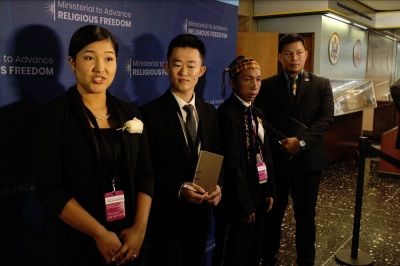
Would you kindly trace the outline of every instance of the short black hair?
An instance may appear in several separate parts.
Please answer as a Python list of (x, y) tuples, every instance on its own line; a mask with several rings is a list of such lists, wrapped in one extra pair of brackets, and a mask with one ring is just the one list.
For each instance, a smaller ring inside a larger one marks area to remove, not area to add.
[(75, 61), (77, 53), (81, 50), (86, 46), (92, 43), (98, 41), (107, 40), (109, 39), (112, 43), (117, 57), (118, 54), (118, 44), (115, 38), (111, 33), (111, 32), (104, 28), (96, 25), (87, 25), (80, 28), (72, 35), (69, 46), (69, 50), (68, 55), (72, 57)]
[(301, 41), (306, 51), (306, 44), (304, 39), (301, 35), (294, 33), (289, 33), (287, 34), (286, 34), (279, 40), (278, 53), (281, 54), (284, 46), (298, 41)]
[(203, 63), (205, 59), (206, 51), (204, 43), (197, 36), (190, 34), (180, 34), (175, 37), (170, 43), (168, 47), (167, 56), (167, 60), (169, 60), (174, 48), (180, 47), (183, 48), (187, 47), (197, 49), (199, 52), (201, 57), (202, 63)]

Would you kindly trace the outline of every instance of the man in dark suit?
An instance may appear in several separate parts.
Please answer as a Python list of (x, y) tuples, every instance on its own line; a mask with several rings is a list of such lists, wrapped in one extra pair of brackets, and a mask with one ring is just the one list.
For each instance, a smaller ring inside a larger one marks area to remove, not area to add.
[[(221, 198), (221, 190), (218, 185), (214, 192), (208, 193), (192, 182), (200, 149), (214, 152), (218, 151), (218, 132), (216, 110), (213, 106), (207, 103), (194, 93), (195, 86), (200, 78), (205, 72), (207, 68), (203, 65), (205, 54), (205, 48), (203, 42), (194, 35), (184, 34), (176, 37), (172, 40), (168, 48), (167, 57), (168, 62), (164, 64), (164, 69), (169, 74), (170, 86), (164, 94), (141, 108), (145, 125), (148, 130), (150, 153), (155, 174), (155, 184), (154, 199), (150, 214), (148, 230), (153, 260), (155, 265), (172, 265), (176, 266), (197, 265), (205, 265), (204, 250), (209, 232), (212, 207), (218, 204)], [(188, 104), (192, 105), (193, 114), (185, 109)], [(194, 118), (194, 129), (188, 126)], [(195, 131), (193, 138), (191, 132)]]
[(294, 215), (296, 220), (296, 239), (297, 261), (298, 265), (315, 265), (315, 249), (316, 227), (315, 223), (316, 207), (321, 173), (327, 161), (325, 148), (323, 139), (333, 120), (334, 109), (333, 96), (329, 80), (315, 75), (304, 70), (304, 65), (308, 54), (304, 40), (299, 34), (286, 34), (279, 41), (278, 58), (283, 68), (283, 72), (262, 81), (260, 92), (255, 101), (255, 105), (263, 109), (267, 121), (288, 137), (283, 139), (272, 136), (271, 147), (274, 161), (275, 179), (277, 191), (277, 197), (272, 210), (266, 220), (265, 231), (263, 265), (276, 265), (276, 257), (280, 244), (280, 236), (282, 222), (290, 194), (293, 204)]
[(261, 244), (263, 240), (264, 220), (265, 214), (272, 209), (275, 191), (271, 152), (268, 143), (266, 123), (262, 112), (251, 103), (257, 95), (261, 85), (261, 70), (259, 64), (251, 58), (239, 55), (223, 72), (229, 72), (229, 83), (232, 88), (232, 94), (217, 109), (221, 141), (221, 149), (224, 156), (224, 196), (217, 208), (216, 216), (215, 250), (213, 255), (214, 265), (258, 266), (261, 258)]
[[(390, 88), (391, 96), (392, 96), (394, 104), (398, 112), (400, 113), (400, 80), (399, 78)], [(398, 133), (395, 146), (397, 148), (395, 149), (400, 149), (400, 130), (398, 130)]]

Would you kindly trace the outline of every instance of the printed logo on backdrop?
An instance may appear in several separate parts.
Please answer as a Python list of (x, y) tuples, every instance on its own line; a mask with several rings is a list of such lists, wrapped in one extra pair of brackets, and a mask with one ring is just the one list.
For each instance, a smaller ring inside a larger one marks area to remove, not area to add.
[[(60, 61), (58, 40), (54, 32), (46, 26), (40, 25), (29, 25), (15, 31), (14, 39), (10, 41), (9, 50), (4, 49), (4, 53), (0, 53), (0, 76), (9, 76), (18, 82), (19, 86), (18, 87), (2, 88), (17, 91), (17, 88), (21, 89), (21, 83), (27, 84), (30, 83), (29, 87), (33, 94), (34, 87), (32, 83), (38, 84), (44, 82), (53, 81), (55, 76), (59, 73), (60, 67)], [(2, 98), (4, 104), (8, 100), (6, 99)], [(33, 97), (32, 99), (37, 99), (37, 97)], [(46, 43), (42, 41), (46, 39)]]
[(54, 75), (54, 70), (53, 65), (54, 61), (53, 58), (35, 57), (28, 56), (24, 55), (16, 55), (14, 56), (6, 54), (0, 54), (0, 73), (3, 75), (13, 75), (36, 76), (45, 76)]
[(33, 175), (20, 173), (18, 176), (8, 176), (0, 177), (0, 198), (4, 196), (10, 196), (14, 194), (31, 191), (35, 191), (36, 189), (36, 185), (34, 181), (34, 177), (32, 176)]
[[(48, 0), (44, 2), (45, 10), (52, 20), (64, 20), (98, 24), (102, 25), (132, 28), (132, 14), (129, 12), (122, 11), (111, 8), (87, 4), (82, 4), (69, 1), (64, 1)], [(44, 57), (42, 56), (12, 55), (4, 53), (5, 54), (0, 54), (0, 74), (3, 75), (39, 76), (55, 76), (54, 64), (56, 63), (54, 58)]]
[(133, 76), (162, 76), (167, 75), (163, 67), (164, 62), (159, 60), (138, 60), (131, 58), (127, 58), (124, 64), (124, 73), (131, 78)]
[[(217, 39), (221, 39), (225, 40), (229, 37), (228, 35), (229, 27), (224, 26), (216, 24), (213, 24), (191, 20), (187, 18), (186, 18), (184, 22), (182, 24), (182, 29), (184, 33), (191, 34), (201, 37), (205, 37)], [(213, 105), (217, 107), (225, 100), (223, 99), (208, 99), (206, 101)]]
[(191, 34), (199, 36), (204, 36), (208, 37), (217, 38), (227, 39), (228, 37), (228, 27), (212, 24), (194, 21), (187, 19), (182, 23), (182, 28), (184, 33)]
[(121, 27), (132, 28), (132, 23), (131, 19), (133, 15), (129, 12), (122, 11), (111, 8), (103, 7), (91, 4), (82, 4), (75, 2), (70, 1), (50, 0), (45, 1), (45, 9), (48, 15), (53, 21), (62, 20), (73, 21), (103, 25)]
[[(112, 26), (128, 28), (132, 28), (132, 12), (117, 10), (113, 8), (98, 5), (90, 3), (79, 3), (71, 1), (47, 0), (44, 7), (47, 14), (52, 20), (57, 21), (63, 20), (97, 24), (104, 26)], [(157, 61), (152, 62), (132, 59), (128, 58), (124, 65), (124, 73), (130, 77), (138, 75), (163, 75), (164, 70), (157, 68), (161, 63)], [(141, 67), (150, 67), (145, 69)]]

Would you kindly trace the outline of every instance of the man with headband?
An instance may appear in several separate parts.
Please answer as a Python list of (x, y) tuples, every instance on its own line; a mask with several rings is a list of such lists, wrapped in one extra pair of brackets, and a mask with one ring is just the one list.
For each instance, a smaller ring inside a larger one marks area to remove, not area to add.
[(275, 265), (277, 261), (277, 255), (280, 245), (280, 237), (281, 227), (290, 194), (293, 204), (293, 209), (296, 222), (296, 236), (297, 264), (302, 266), (315, 265), (315, 249), (316, 229), (315, 220), (317, 200), (320, 178), (327, 161), (326, 151), (324, 141), (324, 136), (332, 123), (334, 111), (333, 95), (329, 80), (307, 72), (304, 68), (308, 53), (306, 48), (304, 39), (298, 34), (286, 34), (280, 39), (278, 49), (278, 58), (282, 65), (283, 72), (262, 81), (260, 92), (254, 103), (264, 111), (267, 121), (287, 136), (286, 138), (275, 137), (270, 141), (274, 164), (277, 195), (273, 210), (268, 214), (265, 227), (266, 229), (263, 265)]
[(224, 156), (224, 196), (216, 212), (216, 247), (214, 253), (214, 265), (257, 266), (261, 258), (261, 245), (264, 223), (264, 216), (272, 207), (275, 194), (274, 180), (272, 168), (272, 160), (265, 128), (266, 123), (260, 110), (253, 106), (253, 102), (259, 91), (261, 84), (261, 72), (259, 64), (251, 58), (239, 56), (223, 72), (223, 95), (225, 91), (225, 73), (229, 72), (229, 83), (233, 91), (230, 97), (221, 104), (217, 110), (222, 152)]

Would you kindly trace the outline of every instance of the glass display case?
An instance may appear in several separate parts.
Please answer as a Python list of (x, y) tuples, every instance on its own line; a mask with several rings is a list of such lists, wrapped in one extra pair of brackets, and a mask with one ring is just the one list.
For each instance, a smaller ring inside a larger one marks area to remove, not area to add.
[(377, 108), (377, 102), (376, 100), (373, 82), (370, 80), (330, 80), (331, 85), (333, 93), (334, 101), (334, 115), (337, 116), (359, 111), (366, 109), (373, 108)]

